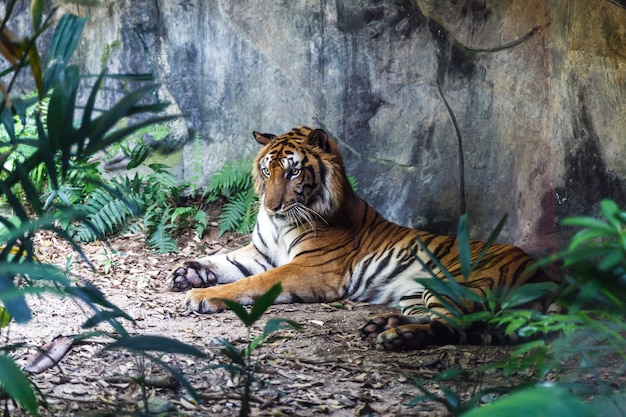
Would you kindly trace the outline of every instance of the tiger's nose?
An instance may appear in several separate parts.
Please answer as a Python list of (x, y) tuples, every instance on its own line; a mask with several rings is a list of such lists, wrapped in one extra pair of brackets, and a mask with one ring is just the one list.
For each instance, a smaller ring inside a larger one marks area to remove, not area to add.
[(266, 207), (272, 212), (276, 212), (280, 210), (283, 206), (282, 202), (273, 202), (269, 203), (266, 203)]
[(265, 201), (265, 207), (269, 210), (267, 211), (274, 212), (279, 211), (283, 206), (282, 198), (271, 198), (270, 196), (266, 196)]

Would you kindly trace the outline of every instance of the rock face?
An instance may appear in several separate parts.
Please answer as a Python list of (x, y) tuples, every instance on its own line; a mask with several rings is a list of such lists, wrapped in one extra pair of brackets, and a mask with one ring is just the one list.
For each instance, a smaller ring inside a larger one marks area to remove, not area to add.
[(454, 233), (461, 208), (460, 152), (464, 162), (464, 196), (474, 238), (485, 238), (505, 212), (510, 218), (499, 240), (519, 245), (541, 255), (564, 243), (570, 233), (557, 224), (564, 215), (595, 214), (601, 198), (613, 198), (626, 208), (626, 88), (626, 11), (618, 1), (596, 0), (391, 0), (387, 1), (361, 0), (260, 2), (253, 0), (105, 0), (102, 7), (70, 9), (75, 13), (91, 16), (78, 54), (85, 71), (98, 73), (105, 57), (111, 72), (152, 72), (162, 84), (160, 95), (173, 103), (171, 111), (184, 115), (172, 128), (170, 147), (183, 150), (183, 159), (177, 169), (181, 177), (206, 183), (214, 171), (227, 160), (255, 154), (257, 148), (250, 131), (282, 133), (299, 124), (324, 128), (341, 143), (349, 173), (357, 178), (361, 195), (389, 219), (409, 226), (445, 233)]

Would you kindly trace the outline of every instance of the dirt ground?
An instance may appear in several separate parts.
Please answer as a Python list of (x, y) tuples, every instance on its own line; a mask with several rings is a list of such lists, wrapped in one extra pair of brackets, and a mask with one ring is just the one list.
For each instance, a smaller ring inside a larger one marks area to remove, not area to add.
[[(219, 338), (224, 338), (242, 348), (248, 336), (245, 328), (231, 311), (207, 316), (191, 313), (182, 307), (183, 294), (164, 291), (163, 284), (167, 273), (177, 261), (243, 245), (248, 237), (226, 236), (218, 240), (216, 227), (201, 240), (189, 234), (180, 238), (181, 253), (161, 255), (147, 249), (143, 237), (138, 235), (113, 237), (107, 246), (100, 242), (84, 245), (85, 252), (97, 269), (94, 273), (80, 260), (67, 243), (51, 235), (39, 236), (40, 257), (65, 269), (68, 264), (74, 280), (92, 282), (113, 302), (133, 318), (135, 323), (124, 322), (129, 333), (166, 336), (192, 345), (207, 353), (208, 358), (200, 360), (188, 356), (165, 354), (161, 359), (182, 372), (204, 399), (201, 404), (195, 403), (181, 385), (172, 380), (162, 368), (126, 351), (102, 351), (109, 339), (94, 337), (75, 344), (59, 365), (31, 377), (46, 402), (39, 408), (43, 416), (128, 415), (141, 410), (143, 396), (150, 397), (151, 410), (162, 415), (202, 416), (207, 415), (224, 416), (237, 415), (240, 407), (240, 386), (223, 370), (206, 367), (228, 361), (220, 352)], [(302, 331), (282, 331), (252, 355), (260, 367), (257, 377), (264, 383), (253, 386), (252, 415), (415, 416), (447, 416), (445, 408), (434, 402), (410, 403), (421, 394), (414, 381), (420, 381), (435, 392), (440, 392), (433, 378), (442, 370), (457, 366), (468, 369), (506, 357), (512, 348), (445, 346), (411, 352), (390, 353), (378, 350), (369, 341), (361, 339), (358, 330), (368, 316), (386, 308), (361, 304), (343, 303), (343, 307), (329, 304), (275, 305), (251, 333), (258, 335), (266, 318), (277, 317), (290, 319), (302, 324)], [(10, 343), (24, 343), (24, 347), (15, 352), (18, 363), (23, 364), (43, 345), (59, 335), (70, 336), (86, 332), (81, 326), (88, 316), (86, 307), (71, 299), (47, 295), (28, 299), (34, 318), (26, 325), (11, 325), (8, 336)], [(480, 381), (451, 387), (469, 395), (472, 391), (481, 388)], [(146, 377), (145, 393), (136, 381), (144, 368)], [(12, 416), (21, 414), (12, 409)]]

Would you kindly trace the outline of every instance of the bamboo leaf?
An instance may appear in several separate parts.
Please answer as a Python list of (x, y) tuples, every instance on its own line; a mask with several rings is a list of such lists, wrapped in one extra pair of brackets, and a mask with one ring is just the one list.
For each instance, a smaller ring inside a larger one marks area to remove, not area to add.
[(31, 71), (34, 79), (38, 94), (38, 98), (42, 99), (45, 95), (43, 88), (43, 71), (41, 65), (41, 60), (39, 52), (34, 44), (33, 44), (28, 52), (29, 58), (29, 62), (31, 67)]

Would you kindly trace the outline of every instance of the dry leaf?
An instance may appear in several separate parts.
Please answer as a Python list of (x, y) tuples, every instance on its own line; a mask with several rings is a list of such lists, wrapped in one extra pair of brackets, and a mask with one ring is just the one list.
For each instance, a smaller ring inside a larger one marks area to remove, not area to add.
[(47, 343), (35, 353), (30, 356), (24, 368), (26, 371), (37, 374), (49, 369), (54, 366), (68, 353), (71, 348), (73, 343), (73, 339), (63, 336), (57, 336), (51, 341)]

